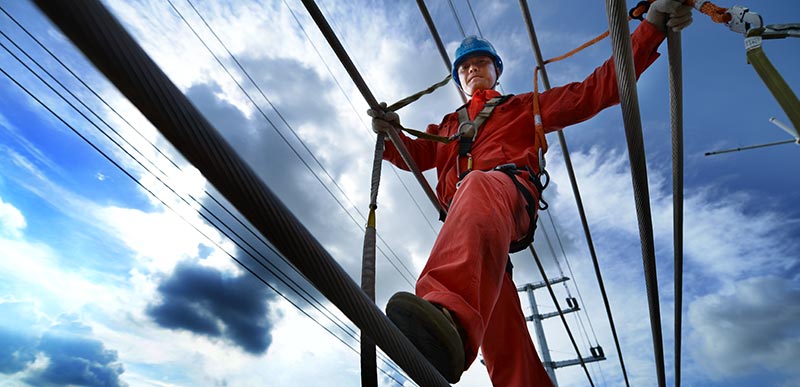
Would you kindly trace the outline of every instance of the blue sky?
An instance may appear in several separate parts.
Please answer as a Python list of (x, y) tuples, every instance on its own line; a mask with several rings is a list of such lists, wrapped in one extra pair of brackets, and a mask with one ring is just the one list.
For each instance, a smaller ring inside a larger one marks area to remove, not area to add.
[[(358, 356), (353, 326), (264, 243), (224, 210), (225, 201), (28, 1), (0, 1), (3, 8), (94, 90), (88, 90), (3, 13), (0, 17), (0, 42), (76, 106), (80, 114), (3, 49), (1, 53), (0, 103), (0, 386), (243, 386), (266, 383), (273, 386), (359, 385)], [(797, 253), (800, 242), (800, 180), (793, 171), (800, 160), (800, 148), (794, 144), (707, 157), (704, 152), (790, 139), (767, 119), (788, 120), (745, 58), (743, 38), (695, 13), (695, 22), (683, 34), (685, 122), (685, 249), (682, 384), (686, 386), (791, 386), (800, 375), (792, 361), (800, 356), (800, 260)], [(186, 0), (171, 2), (257, 103), (257, 110), (167, 1), (103, 1), (161, 67), (348, 272), (358, 278), (374, 136), (366, 126), (365, 103), (299, 2), (197, 2), (193, 5), (268, 97), (268, 103), (249, 82)], [(656, 378), (635, 212), (620, 109), (615, 107), (565, 131), (614, 316), (631, 385), (654, 385)], [(446, 71), (417, 7), (413, 2), (322, 1), (318, 2), (377, 98), (392, 102), (441, 80)], [(599, 342), (609, 360), (589, 365), (595, 386), (621, 386), (621, 371), (556, 136), (551, 135), (547, 162), (554, 182), (545, 194), (552, 207), (539, 229), (547, 229), (553, 250), (540, 230), (536, 243), (549, 276), (568, 275), (572, 280), (555, 288), (559, 298), (581, 295), (582, 313), (567, 318), (584, 354)], [(671, 161), (666, 43), (661, 58), (642, 75), (638, 87), (647, 156), (668, 382), (674, 381)], [(378, 304), (382, 307), (393, 292), (410, 289), (436, 236), (437, 216), (414, 179), (385, 165), (379, 200)], [(473, 0), (471, 4), (484, 36), (493, 42), (506, 63), (501, 85), (506, 94), (532, 90), (533, 55), (517, 3)], [(604, 4), (529, 1), (544, 57), (557, 56), (607, 29)], [(399, 112), (406, 127), (422, 128), (462, 104), (452, 85)], [(610, 55), (610, 42), (604, 41), (569, 59), (547, 67), (553, 87), (581, 79)], [(763, 50), (795, 91), (800, 87), (798, 40), (765, 41)], [(447, 1), (426, 2), (451, 56), (462, 36)], [(769, 24), (800, 21), (800, 5), (790, 1), (746, 3)], [(543, 322), (554, 361), (575, 357), (562, 325), (554, 319)], [(514, 255), (516, 283), (541, 280), (529, 254)], [(573, 367), (556, 371), (560, 386), (588, 386), (583, 370)], [(490, 386), (485, 369), (476, 361), (458, 385)], [(413, 385), (389, 365), (380, 361), (382, 386)], [(452, 2), (467, 34), (478, 33), (465, 1)], [(540, 313), (554, 311), (553, 302), (541, 290), (536, 296)], [(86, 106), (77, 102), (14, 45), (36, 60)], [(49, 112), (10, 77), (54, 111)], [(259, 276), (244, 271), (233, 257)]]

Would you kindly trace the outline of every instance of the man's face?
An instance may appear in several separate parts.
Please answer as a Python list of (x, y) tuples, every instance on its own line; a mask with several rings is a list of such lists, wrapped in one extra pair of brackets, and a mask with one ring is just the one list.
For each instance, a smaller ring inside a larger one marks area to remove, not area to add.
[(457, 68), (460, 82), (465, 93), (472, 95), (475, 91), (483, 89), (492, 89), (496, 83), (498, 74), (494, 64), (494, 60), (489, 56), (481, 55), (468, 58), (461, 62)]

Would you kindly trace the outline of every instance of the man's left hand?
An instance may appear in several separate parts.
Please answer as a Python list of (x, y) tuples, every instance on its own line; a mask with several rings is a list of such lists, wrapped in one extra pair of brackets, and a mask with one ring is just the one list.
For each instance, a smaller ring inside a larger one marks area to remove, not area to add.
[(677, 0), (657, 0), (651, 4), (645, 18), (660, 30), (666, 33), (668, 27), (676, 32), (680, 31), (688, 27), (692, 22), (692, 7), (688, 6)]

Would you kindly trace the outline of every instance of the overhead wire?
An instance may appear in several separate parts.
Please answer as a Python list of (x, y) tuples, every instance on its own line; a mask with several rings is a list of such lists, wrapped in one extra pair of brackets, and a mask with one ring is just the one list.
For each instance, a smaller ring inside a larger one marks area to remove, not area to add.
[(36, 4), (98, 67), (123, 93), (206, 177), (239, 211), (327, 297), (360, 328), (366, 330), (386, 352), (414, 379), (428, 386), (445, 386), (446, 382), (363, 293), (345, 271), (253, 171), (177, 88), (127, 32), (97, 0), (70, 4), (37, 0)]
[(595, 344), (599, 345), (599, 341), (592, 323), (589, 317), (587, 304), (582, 296), (576, 277), (572, 269), (568, 256), (565, 251), (564, 245), (560, 237), (552, 211), (546, 211), (552, 227), (562, 255), (570, 276), (573, 280), (578, 299), (583, 307), (587, 321), (593, 336)]
[[(300, 154), (255, 101), (242, 85), (233, 75), (226, 66), (207, 44), (178, 9), (174, 5), (172, 1), (168, 0), (169, 4), (196, 37), (239, 88), (279, 136), (283, 140), (329, 194), (345, 212), (361, 231), (364, 231), (362, 224), (354, 218), (352, 214), (323, 181), (318, 174)], [(329, 179), (335, 185), (350, 204), (362, 218), (362, 222), (366, 222), (366, 218), (358, 209), (350, 198), (315, 155), (278, 110), (245, 68), (241, 64), (205, 19), (194, 6), (191, 1), (187, 0), (187, 2), (247, 78), (275, 112), (290, 131)], [(402, 272), (395, 262), (381, 249), (379, 249), (407, 283), (413, 288), (413, 281), (414, 275), (381, 236), (378, 237), (384, 243), (395, 258), (398, 264), (403, 267), (408, 275)]]
[(455, 7), (452, 0), (448, 0), (448, 3), (450, 7), (453, 16), (457, 24), (459, 30), (462, 36), (462, 37), (466, 37), (466, 34), (464, 28), (458, 15)]
[[(135, 151), (161, 173), (162, 177), (167, 178), (168, 174), (132, 144), (118, 131), (101, 117), (70, 90), (13, 40), (0, 29), (0, 33), (31, 61), (60, 86), (115, 134), (129, 147)], [(118, 117), (124, 122), (136, 133), (141, 137), (146, 139), (146, 137), (78, 75), (57, 56), (22, 25), (0, 5), (0, 10), (8, 17), (40, 47), (47, 53), (68, 72)], [(226, 211), (229, 216), (234, 219), (253, 236), (274, 253), (280, 257), (274, 249), (238, 217), (209, 192), (205, 189), (204, 193), (221, 208)], [(170, 187), (159, 177), (154, 174), (136, 158), (129, 154), (127, 150), (110, 137), (101, 129), (101, 128), (94, 126), (113, 143), (135, 161), (145, 170), (179, 197), (181, 196)], [(149, 145), (174, 166), (177, 170), (182, 171), (181, 167), (176, 164), (169, 156), (164, 153), (154, 144), (148, 140)], [(213, 211), (209, 210), (198, 200), (191, 195), (188, 195), (196, 204), (213, 215)], [(40, 80), (48, 86), (69, 105), (68, 101), (40, 78)], [(273, 268), (279, 271), (292, 282), (291, 278), (271, 263)], [(24, 63), (6, 48), (8, 52), (27, 68)], [(296, 268), (289, 264), (290, 268), (300, 275)], [(236, 234), (244, 242), (249, 244), (246, 239)], [(311, 297), (321, 305), (316, 298), (307, 293)], [(28, 69), (31, 73), (37, 75), (29, 67)], [(294, 285), (301, 289), (303, 288), (293, 282)], [(73, 106), (74, 111), (81, 112)], [(214, 216), (219, 222), (225, 223)], [(251, 246), (253, 251), (259, 251)], [(89, 122), (94, 123), (84, 116)]]
[[(452, 73), (452, 62), (445, 48), (439, 33), (424, 1), (425, 0), (416, 0), (418, 7), (433, 39), (448, 71), (448, 75)], [(463, 103), (467, 102), (465, 95), (461, 88), (454, 81), (454, 87), (456, 88), (457, 92)]]
[[(150, 141), (134, 126), (79, 76), (57, 56), (22, 25), (0, 5), (0, 10), (8, 17), (40, 47), (46, 52), (69, 73), (120, 119), (128, 125), (134, 132), (147, 141), (149, 145), (170, 163), (179, 171), (183, 169), (175, 163), (168, 155), (164, 153), (154, 144)], [(73, 93), (61, 82), (32, 57), (12, 39), (1, 30), (0, 33), (32, 62), (67, 92), (86, 109), (90, 111), (96, 118), (102, 122), (129, 147), (137, 152), (142, 158), (146, 160), (166, 178), (168, 174), (132, 144), (118, 131), (103, 119), (80, 98)], [(253, 231), (251, 227), (247, 226), (239, 217), (235, 215), (213, 195), (205, 189), (204, 193), (221, 208), (226, 211), (229, 216), (237, 221), (243, 228), (247, 230), (265, 246), (281, 257), (262, 237)], [(154, 174), (137, 159), (128, 153), (123, 147), (107, 136), (110, 141), (115, 144), (135, 161), (147, 172), (152, 175), (160, 182), (168, 188), (170, 188), (162, 179)], [(191, 195), (187, 195), (199, 206), (213, 215), (213, 211), (206, 209), (204, 205)], [(272, 266), (278, 270), (291, 281), (291, 278), (277, 268), (277, 266)], [(300, 275), (296, 268), (290, 265), (288, 266), (299, 275)], [(247, 240), (236, 234), (245, 244)], [(310, 296), (321, 305), (321, 303), (314, 297), (307, 293)], [(175, 194), (180, 197), (174, 190), (170, 190)], [(299, 289), (303, 288), (294, 283)], [(97, 129), (103, 133), (102, 129), (98, 128)], [(250, 246), (254, 251), (258, 250)], [(67, 102), (65, 98), (60, 96)]]
[[(269, 261), (259, 250), (254, 247), (204, 205), (192, 196), (188, 195), (191, 199), (215, 219), (210, 219), (201, 212), (197, 212), (201, 217), (218, 230), (235, 244), (261, 267), (269, 272), (273, 277), (286, 285), (311, 306), (323, 315), (352, 338), (358, 341), (354, 331), (348, 327), (315, 297), (306, 291), (283, 271)], [(90, 123), (110, 141), (147, 172), (154, 177), (171, 192), (179, 198), (186, 204), (192, 206), (189, 202), (179, 194), (160, 177), (156, 176), (152, 171), (109, 135), (93, 121), (43, 79), (15, 55), (10, 49), (0, 42), (0, 46), (4, 49), (57, 95), (74, 110)], [(83, 106), (134, 150), (148, 161), (166, 177), (166, 173), (134, 147), (117, 131), (56, 78), (7, 35), (0, 29), (0, 34), (8, 40), (29, 59)], [(112, 160), (109, 160), (144, 189), (168, 208), (212, 243), (218, 247), (249, 272), (261, 280), (261, 278), (242, 262), (233, 256), (206, 234), (199, 229), (162, 199), (136, 179), (120, 165)], [(279, 291), (275, 291), (283, 298), (338, 339), (353, 349), (353, 347), (346, 343), (328, 328), (321, 324), (317, 319), (312, 317), (294, 302)], [(26, 89), (7, 74), (19, 86), (67, 126), (75, 132), (75, 129)], [(270, 263), (272, 269), (268, 267), (252, 253), (233, 238), (228, 232), (232, 233), (264, 261)], [(97, 147), (86, 137), (76, 132), (77, 135), (101, 153), (105, 158), (110, 159), (110, 157)], [(240, 219), (234, 215), (214, 197), (209, 193), (209, 197), (213, 200), (231, 216), (241, 223)], [(275, 254), (280, 257), (279, 253), (267, 243), (262, 240), (265, 246)], [(228, 231), (222, 230), (214, 220), (225, 227)], [(281, 273), (286, 279), (281, 278), (273, 269)], [(273, 286), (267, 283), (271, 289), (276, 290)], [(244, 226), (252, 233), (251, 228)], [(309, 300), (306, 295), (315, 301)], [(326, 309), (324, 313), (320, 308)], [(88, 87), (79, 77), (83, 84)], [(73, 75), (78, 76), (69, 70)], [(50, 51), (43, 47), (52, 55)], [(398, 384), (403, 385), (398, 380)], [(55, 58), (61, 63), (60, 59)]]
[[(599, 288), (603, 299), (608, 319), (626, 386), (630, 386), (617, 332), (599, 264), (580, 193), (566, 140), (562, 130), (558, 130), (557, 134), (574, 196), (592, 261)], [(545, 90), (551, 89), (549, 79), (544, 61), (531, 17), (531, 13), (526, 0), (520, 0), (519, 3), (528, 31), (529, 36), (537, 63), (538, 68), (542, 75), (542, 81)]]
[(628, 152), (635, 206), (637, 214), (646, 292), (648, 301), (653, 351), (658, 387), (666, 387), (666, 378), (661, 321), (659, 295), (653, 229), (647, 173), (647, 169), (642, 127), (630, 33), (625, 2), (618, 0), (606, 0), (606, 10), (614, 55), (613, 55), (626, 141)]
[[(178, 216), (191, 227), (211, 243), (224, 252), (241, 267), (282, 298), (341, 342), (356, 353), (359, 351), (309, 314), (298, 305), (265, 279), (221, 246), (209, 236), (202, 231), (137, 179), (111, 157), (69, 123), (60, 115), (23, 85), (0, 65), (0, 71), (4, 75), (44, 108), (57, 119), (112, 164), (154, 198), (167, 208)], [(399, 381), (389, 372), (381, 368), (382, 372), (400, 386), (405, 385)], [(0, 45), (13, 56), (14, 56), (7, 47), (0, 42)], [(89, 122), (93, 122), (88, 117), (84, 116)], [(211, 223), (210, 219), (204, 219)], [(393, 363), (386, 363), (391, 366)], [(219, 230), (224, 234), (226, 232)]]
[[(366, 124), (363, 120), (363, 114), (359, 113), (348, 94), (343, 87), (323, 56), (310, 37), (305, 28), (302, 24), (294, 11), (285, 0), (281, 0), (289, 11), (298, 26), (301, 30), (306, 40), (312, 47), (331, 77), (334, 81), (351, 108), (362, 124), (363, 129), (371, 135), (373, 134)], [(411, 192), (407, 184), (400, 176), (396, 169), (390, 168), (392, 172), (410, 198), (420, 214), (429, 226), (431, 230), (434, 234), (438, 234), (438, 232), (424, 212), (416, 198)]]
[(475, 24), (479, 35), (482, 39), (483, 38), (483, 34), (481, 30), (478, 22), (472, 7), (471, 5), (471, 1), (470, 0), (466, 0), (467, 5), (470, 13)]

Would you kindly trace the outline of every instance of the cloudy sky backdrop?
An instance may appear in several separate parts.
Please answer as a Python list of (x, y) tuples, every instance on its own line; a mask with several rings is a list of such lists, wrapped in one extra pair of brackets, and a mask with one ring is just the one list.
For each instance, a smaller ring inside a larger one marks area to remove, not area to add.
[[(0, 386), (278, 386), (359, 385), (357, 330), (257, 235), (253, 234), (231, 207), (33, 5), (23, 0), (2, 0), (0, 102)], [(686, 170), (684, 307), (682, 377), (683, 386), (791, 386), (800, 376), (794, 363), (800, 356), (800, 215), (799, 146), (788, 145), (708, 157), (703, 152), (791, 139), (767, 119), (789, 122), (746, 60), (742, 38), (696, 13), (694, 24), (683, 35)], [(374, 142), (362, 98), (298, 0), (264, 1), (103, 1), (141, 45), (353, 278), (358, 278)], [(655, 385), (656, 376), (636, 219), (620, 109), (616, 107), (565, 131), (614, 316), (631, 385)], [(447, 72), (414, 2), (326, 1), (318, 2), (374, 94), (390, 103), (439, 81)], [(608, 359), (588, 366), (595, 386), (622, 386), (622, 374), (556, 136), (551, 135), (548, 165), (553, 181), (545, 195), (551, 205), (535, 242), (550, 277), (569, 276), (571, 280), (555, 287), (562, 308), (565, 296), (577, 297), (584, 310), (567, 318), (585, 356), (591, 346), (601, 345)], [(638, 81), (647, 156), (668, 382), (674, 381), (672, 205), (667, 59), (665, 54)], [(436, 213), (411, 175), (385, 167), (379, 200), (378, 306), (396, 291), (411, 290), (439, 228)], [(481, 33), (495, 44), (506, 64), (501, 84), (505, 94), (531, 91), (534, 58), (517, 2), (454, 0), (452, 4), (467, 35)], [(545, 57), (558, 56), (607, 29), (603, 2), (528, 1)], [(450, 84), (400, 112), (405, 126), (422, 129), (462, 103)], [(610, 42), (606, 41), (548, 69), (553, 86), (581, 79), (610, 55)], [(765, 41), (764, 50), (794, 90), (800, 89), (798, 40)], [(449, 2), (428, 0), (427, 5), (451, 56), (462, 36)], [(800, 3), (781, 1), (747, 4), (769, 23), (800, 22)], [(549, 318), (543, 323), (554, 361), (575, 357), (560, 321)], [(513, 256), (517, 284), (541, 280), (529, 253)], [(413, 385), (394, 365), (380, 360), (383, 386)], [(573, 367), (556, 371), (560, 386), (588, 386), (583, 370)], [(458, 385), (490, 386), (484, 367), (476, 361)], [(540, 313), (556, 310), (546, 291), (535, 292)], [(523, 293), (523, 307), (527, 315), (531, 307)]]

